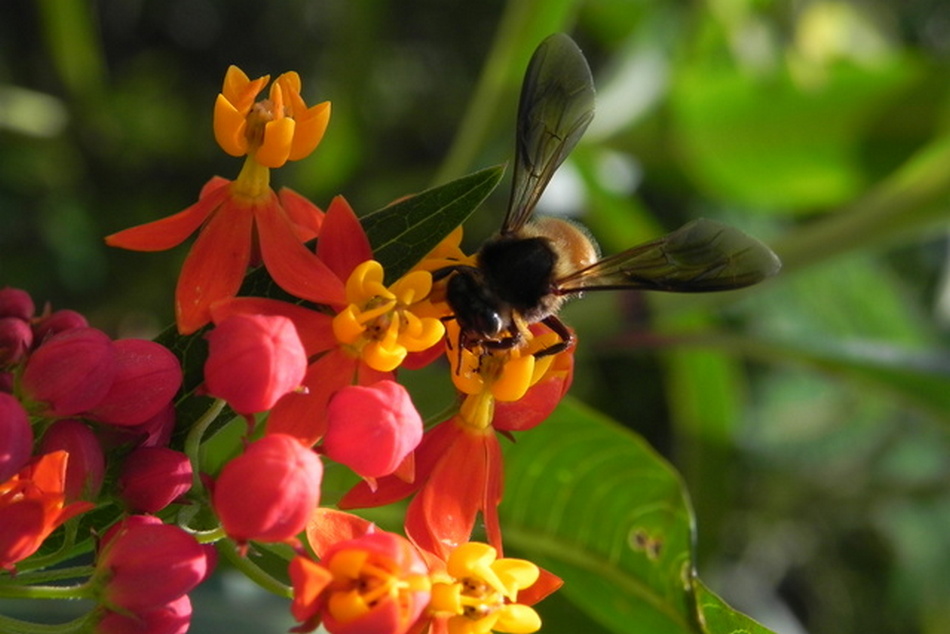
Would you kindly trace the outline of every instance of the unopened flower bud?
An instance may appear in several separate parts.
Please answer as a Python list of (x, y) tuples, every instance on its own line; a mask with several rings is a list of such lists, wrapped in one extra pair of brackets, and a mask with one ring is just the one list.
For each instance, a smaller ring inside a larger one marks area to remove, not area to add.
[(154, 608), (137, 612), (120, 612), (106, 611), (93, 630), (94, 634), (184, 634), (189, 630), (192, 612), (192, 604), (188, 595), (184, 594), (178, 598), (164, 605)]
[(120, 496), (129, 507), (137, 512), (154, 513), (162, 509), (189, 490), (192, 483), (192, 469), (190, 461), (184, 453), (163, 447), (143, 447), (135, 450), (128, 455), (122, 467), (118, 482)]
[(303, 531), (312, 511), (319, 503), (323, 466), (317, 454), (289, 435), (269, 434), (249, 445), (245, 452), (225, 465), (213, 486), (212, 504), (227, 534), (239, 544), (251, 540), (270, 542), (286, 541)]
[(102, 486), (105, 472), (105, 459), (101, 443), (89, 426), (79, 420), (65, 419), (54, 422), (43, 435), (39, 452), (45, 454), (60, 450), (66, 451), (69, 456), (66, 468), (65, 485), (64, 491), (67, 502), (81, 499), (95, 500)]
[(108, 392), (98, 404), (87, 413), (97, 420), (115, 425), (137, 425), (145, 422), (162, 411), (171, 401), (182, 383), (182, 373), (177, 357), (165, 347), (155, 342), (138, 339), (124, 339), (113, 342), (117, 362), (115, 378)]
[(0, 317), (14, 317), (24, 321), (28, 321), (33, 317), (35, 310), (35, 305), (30, 295), (25, 291), (20, 289), (9, 287), (0, 288)]
[(34, 333), (34, 341), (40, 343), (57, 334), (72, 329), (88, 327), (88, 320), (82, 315), (75, 311), (67, 309), (63, 309), (54, 312), (47, 316), (41, 318), (33, 325)]
[(286, 316), (234, 314), (226, 318), (208, 335), (209, 353), (205, 368), (205, 381), (210, 395), (226, 400), (236, 412), (248, 414), (269, 410), (284, 395), (300, 386), (307, 368), (307, 356), (293, 323)]
[(18, 363), (31, 348), (33, 340), (33, 334), (29, 323), (17, 317), (0, 317), (0, 366)]
[(47, 404), (46, 414), (56, 417), (70, 416), (84, 412), (96, 406), (107, 394), (114, 380), (117, 368), (116, 353), (112, 341), (102, 332), (93, 328), (78, 328), (63, 332), (50, 338), (34, 351), (27, 362), (22, 378), (23, 391), (33, 400)]
[(101, 575), (103, 586), (101, 596), (106, 607), (139, 613), (166, 605), (190, 591), (205, 578), (208, 564), (205, 549), (189, 534), (177, 526), (167, 524), (149, 525), (128, 525), (112, 535), (101, 551), (97, 564), (97, 575)]
[(392, 473), (421, 441), (423, 433), (423, 422), (406, 389), (395, 381), (383, 380), (368, 386), (347, 386), (336, 393), (329, 403), (327, 412), (328, 428), (323, 440), (323, 449), (328, 457), (349, 467), (362, 477), (377, 478)]
[(6, 482), (23, 468), (31, 457), (33, 440), (33, 432), (26, 412), (17, 399), (6, 393), (0, 392), (0, 483)]

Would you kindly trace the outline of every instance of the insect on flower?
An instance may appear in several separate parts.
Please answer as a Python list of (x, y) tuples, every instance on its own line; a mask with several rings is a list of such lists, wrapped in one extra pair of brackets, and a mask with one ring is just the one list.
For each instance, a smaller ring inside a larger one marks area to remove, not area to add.
[(478, 252), (475, 265), (449, 265), (434, 272), (433, 280), (446, 280), (446, 299), (460, 327), (459, 346), (472, 351), (506, 350), (520, 346), (526, 338), (527, 326), (540, 321), (552, 329), (562, 340), (535, 353), (537, 357), (559, 353), (573, 345), (574, 335), (556, 315), (564, 300), (587, 290), (640, 289), (680, 292), (704, 292), (737, 289), (754, 284), (777, 273), (782, 263), (766, 245), (734, 228), (704, 218), (693, 221), (667, 235), (602, 259), (587, 232), (569, 221), (556, 218), (532, 218), (535, 207), (552, 176), (582, 136), (594, 114), (594, 87), (589, 65), (577, 45), (566, 34), (555, 34), (542, 41), (528, 65), (521, 92), (516, 125), (516, 153), (508, 211), (499, 233), (484, 244)]

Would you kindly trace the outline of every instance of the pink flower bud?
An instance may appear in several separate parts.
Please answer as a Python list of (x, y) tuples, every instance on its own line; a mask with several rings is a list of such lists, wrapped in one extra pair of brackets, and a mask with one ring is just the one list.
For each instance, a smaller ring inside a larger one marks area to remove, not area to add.
[(236, 412), (248, 414), (269, 410), (284, 395), (300, 386), (306, 371), (307, 356), (293, 323), (285, 316), (235, 314), (226, 318), (208, 335), (209, 355), (205, 367), (205, 379), (208, 392), (215, 397), (225, 399)]
[(40, 446), (39, 454), (45, 454), (60, 450), (66, 451), (69, 456), (66, 468), (65, 485), (64, 491), (67, 502), (83, 499), (88, 500), (95, 500), (103, 484), (105, 469), (105, 457), (99, 440), (90, 428), (83, 422), (73, 419), (65, 419), (53, 423), (44, 434)]
[(102, 618), (93, 631), (96, 634), (184, 634), (189, 629), (192, 612), (192, 605), (189, 596), (185, 594), (163, 606), (133, 613), (123, 613), (106, 611)]
[(239, 543), (255, 540), (265, 542), (287, 541), (303, 531), (312, 511), (318, 506), (323, 470), (322, 464), (317, 454), (289, 435), (271, 434), (249, 445), (245, 452), (225, 465), (213, 487), (212, 504), (227, 534)]
[(35, 312), (35, 305), (29, 293), (20, 289), (9, 287), (5, 287), (0, 290), (0, 317), (14, 317), (24, 321), (29, 321), (33, 316)]
[(136, 434), (138, 446), (145, 447), (168, 446), (176, 423), (176, 413), (173, 404), (169, 403), (160, 412), (143, 423), (129, 427), (122, 427), (128, 432)]
[(19, 362), (31, 348), (33, 341), (33, 334), (29, 323), (17, 317), (0, 317), (0, 366), (8, 364), (14, 364)]
[(84, 412), (96, 406), (107, 394), (114, 380), (117, 368), (116, 354), (112, 341), (102, 332), (93, 328), (76, 328), (53, 336), (37, 348), (27, 362), (22, 378), (23, 391), (33, 400), (48, 404), (46, 414), (56, 417), (70, 416)]
[(126, 516), (111, 526), (103, 535), (100, 541), (99, 548), (100, 551), (105, 551), (112, 539), (119, 535), (129, 531), (129, 530), (138, 526), (155, 525), (162, 525), (164, 521), (153, 515), (138, 514)]
[(40, 343), (57, 334), (72, 329), (88, 327), (88, 320), (82, 315), (74, 310), (62, 309), (39, 319), (33, 326), (34, 332), (34, 341)]
[(0, 392), (0, 483), (5, 482), (19, 472), (27, 463), (31, 457), (34, 435), (26, 412), (17, 399), (8, 394)]
[(389, 380), (383, 380), (368, 386), (347, 386), (336, 393), (330, 401), (327, 412), (328, 428), (323, 440), (323, 449), (328, 457), (349, 467), (362, 477), (376, 478), (392, 473), (421, 441), (423, 433), (423, 423), (406, 390), (402, 385)]
[(127, 610), (137, 614), (166, 605), (190, 591), (205, 578), (208, 563), (204, 548), (189, 534), (177, 526), (165, 524), (151, 525), (136, 524), (119, 529), (101, 550), (97, 565), (97, 573), (103, 584), (101, 595), (106, 606), (117, 611)]
[(145, 422), (163, 410), (171, 401), (182, 383), (182, 373), (177, 357), (165, 347), (155, 342), (138, 339), (116, 340), (113, 345), (116, 352), (117, 368), (115, 378), (108, 392), (100, 403), (89, 411), (89, 415), (97, 420), (116, 425), (135, 425)]
[(190, 489), (192, 482), (192, 468), (188, 457), (183, 453), (164, 447), (146, 447), (137, 449), (130, 453), (123, 464), (118, 482), (120, 496), (129, 507), (138, 512), (153, 513), (165, 507)]

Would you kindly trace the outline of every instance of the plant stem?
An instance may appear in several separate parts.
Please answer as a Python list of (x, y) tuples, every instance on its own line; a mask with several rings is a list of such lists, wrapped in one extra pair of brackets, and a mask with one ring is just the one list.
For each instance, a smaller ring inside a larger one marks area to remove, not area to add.
[(231, 540), (223, 539), (216, 542), (217, 549), (226, 559), (251, 580), (264, 589), (279, 596), (287, 598), (294, 598), (291, 588), (278, 581), (254, 563), (247, 557), (240, 554)]

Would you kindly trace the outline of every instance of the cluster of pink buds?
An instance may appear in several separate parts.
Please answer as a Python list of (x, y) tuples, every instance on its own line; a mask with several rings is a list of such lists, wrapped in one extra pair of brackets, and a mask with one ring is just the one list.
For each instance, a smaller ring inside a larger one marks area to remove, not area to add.
[[(74, 311), (46, 309), (38, 316), (31, 295), (14, 287), (0, 290), (0, 527), (0, 567), (12, 571), (38, 550), (58, 527), (95, 508), (106, 509), (117, 522), (99, 539), (93, 572), (79, 594), (97, 597), (102, 607), (93, 613), (99, 633), (186, 631), (170, 623), (187, 624), (191, 614), (187, 593), (204, 578), (209, 555), (192, 535), (155, 517), (190, 489), (194, 475), (187, 455), (168, 447), (176, 420), (172, 401), (183, 380), (178, 358), (158, 342), (136, 339), (113, 340)], [(89, 536), (66, 530), (62, 552), (88, 550)], [(128, 621), (156, 623), (153, 629), (130, 629)]]

